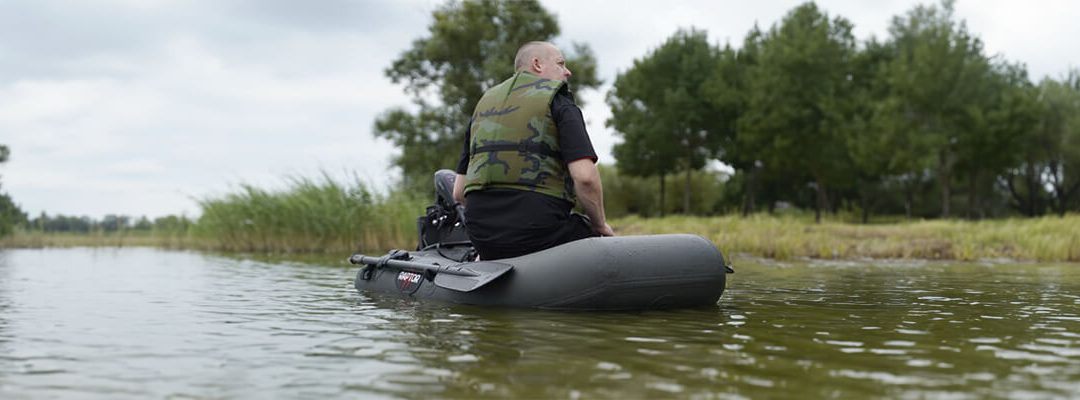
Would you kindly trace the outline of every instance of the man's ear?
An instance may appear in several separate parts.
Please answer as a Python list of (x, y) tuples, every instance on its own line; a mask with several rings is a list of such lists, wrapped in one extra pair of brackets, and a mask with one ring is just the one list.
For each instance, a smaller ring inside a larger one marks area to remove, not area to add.
[(538, 73), (542, 73), (542, 64), (539, 58), (534, 56), (531, 60), (531, 64), (533, 71), (534, 72)]

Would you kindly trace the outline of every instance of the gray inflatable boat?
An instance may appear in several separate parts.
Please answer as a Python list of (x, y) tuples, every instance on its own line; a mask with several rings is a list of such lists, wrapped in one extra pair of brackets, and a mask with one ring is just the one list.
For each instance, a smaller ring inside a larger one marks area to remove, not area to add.
[(355, 286), (359, 291), (384, 293), (404, 297), (472, 305), (522, 307), (561, 310), (636, 310), (715, 306), (725, 289), (726, 275), (731, 270), (721, 253), (713, 243), (699, 236), (681, 234), (587, 238), (519, 257), (475, 262), (475, 253), (464, 231), (463, 215), (460, 208), (448, 201), (453, 175), (450, 171), (440, 171), (436, 176), (436, 204), (428, 209), (427, 215), (418, 218), (419, 244), (416, 251), (395, 250), (378, 258), (355, 253), (348, 261), (362, 266), (355, 279)]

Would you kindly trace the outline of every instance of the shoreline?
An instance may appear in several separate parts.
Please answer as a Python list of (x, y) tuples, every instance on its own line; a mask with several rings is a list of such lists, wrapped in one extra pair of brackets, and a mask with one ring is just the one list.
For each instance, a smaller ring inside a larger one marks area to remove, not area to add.
[[(1062, 217), (1053, 217), (973, 221), (959, 220), (915, 220), (874, 224), (856, 224), (833, 220), (815, 224), (810, 217), (803, 215), (772, 215), (758, 214), (746, 217), (734, 216), (701, 217), (675, 216), (659, 218), (623, 217), (610, 221), (618, 235), (688, 233), (702, 236), (716, 244), (725, 255), (734, 260), (755, 258), (774, 261), (848, 261), (852, 262), (909, 261), (946, 261), (992, 263), (1054, 262), (1080, 263), (1080, 215), (1072, 214)], [(359, 238), (349, 244), (339, 244), (311, 251), (306, 247), (283, 248), (276, 244), (289, 241), (282, 238), (268, 238), (267, 244), (253, 243), (249, 248), (239, 248), (207, 238), (195, 238), (191, 234), (138, 232), (76, 234), (31, 232), (22, 231), (0, 239), (0, 248), (141, 247), (202, 251), (288, 259), (334, 257), (360, 251)], [(392, 248), (412, 249), (415, 243), (393, 243)], [(381, 254), (389, 249), (364, 249), (365, 253)]]
[(749, 216), (687, 217), (681, 216), (647, 219), (633, 217), (619, 218), (617, 234), (695, 233), (717, 244), (725, 254), (745, 254), (780, 261), (804, 258), (818, 260), (933, 260), (954, 261), (1007, 260), (1043, 262), (1080, 262), (1080, 215), (1072, 214), (1064, 217), (1020, 218), (975, 221), (959, 220), (915, 220), (875, 224), (856, 224), (833, 220), (814, 223), (811, 217), (803, 215), (772, 216), (759, 214)]

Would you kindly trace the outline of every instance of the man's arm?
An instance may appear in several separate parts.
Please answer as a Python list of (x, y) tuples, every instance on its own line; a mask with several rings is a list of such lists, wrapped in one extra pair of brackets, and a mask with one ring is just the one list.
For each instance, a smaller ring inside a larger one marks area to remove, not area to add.
[(456, 173), (452, 195), (455, 202), (463, 206), (465, 205), (464, 191), (465, 175), (467, 172), (470, 155), (471, 129), (472, 121), (471, 119), (465, 131), (463, 146), (459, 161), (455, 171)]
[(455, 177), (454, 185), (453, 190), (453, 198), (456, 203), (463, 205), (465, 204), (464, 191), (465, 180), (466, 176), (462, 174), (458, 173)]
[(612, 228), (607, 224), (603, 204), (603, 191), (602, 184), (598, 169), (593, 159), (585, 158), (573, 161), (568, 164), (569, 171), (574, 183), (576, 193), (579, 201), (586, 214), (590, 219), (593, 231), (604, 236), (614, 236)]

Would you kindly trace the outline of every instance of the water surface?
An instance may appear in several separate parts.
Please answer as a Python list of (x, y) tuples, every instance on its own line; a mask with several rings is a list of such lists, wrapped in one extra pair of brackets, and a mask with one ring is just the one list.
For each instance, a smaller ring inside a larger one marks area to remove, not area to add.
[(194, 253), (141, 249), (0, 250), (0, 398), (295, 398), (324, 397), (422, 398), (443, 397), (648, 398), (1074, 398), (1080, 396), (1080, 265), (823, 264), (738, 263), (719, 306), (702, 309), (637, 313), (572, 313), (482, 308), (418, 302), (355, 291), (350, 285), (355, 269), (343, 263), (262, 262)]

